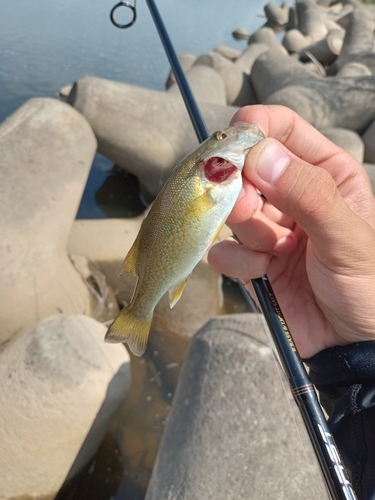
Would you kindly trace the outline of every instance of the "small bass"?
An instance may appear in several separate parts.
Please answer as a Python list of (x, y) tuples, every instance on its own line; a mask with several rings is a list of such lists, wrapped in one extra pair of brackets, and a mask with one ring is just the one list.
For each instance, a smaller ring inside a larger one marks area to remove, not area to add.
[(123, 266), (123, 273), (137, 276), (137, 281), (131, 301), (120, 313), (110, 326), (106, 334), (105, 340), (112, 343), (125, 342), (135, 355), (142, 355), (146, 350), (154, 309), (163, 295), (169, 290), (169, 302), (171, 308), (177, 303), (181, 296), (189, 276), (216, 238), (234, 205), (242, 186), (241, 174), (246, 156), (251, 147), (262, 140), (264, 136), (258, 127), (253, 124), (239, 122), (226, 129), (213, 134), (177, 165), (155, 200), (141, 227), (136, 239), (126, 257)]

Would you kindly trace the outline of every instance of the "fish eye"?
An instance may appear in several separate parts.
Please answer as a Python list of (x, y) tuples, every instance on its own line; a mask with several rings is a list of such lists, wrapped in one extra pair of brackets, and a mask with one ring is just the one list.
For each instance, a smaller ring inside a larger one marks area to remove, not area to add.
[(228, 137), (228, 133), (227, 133), (223, 131), (219, 131), (217, 132), (216, 133), (216, 139), (219, 141), (224, 139)]

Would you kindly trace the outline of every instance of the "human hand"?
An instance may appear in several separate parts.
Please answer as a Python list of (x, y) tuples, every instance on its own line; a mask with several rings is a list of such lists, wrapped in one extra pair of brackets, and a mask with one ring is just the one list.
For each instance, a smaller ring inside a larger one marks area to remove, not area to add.
[[(332, 143), (290, 109), (280, 106), (245, 106), (233, 117), (232, 122), (241, 121), (256, 123), (268, 138), (255, 145), (248, 154), (243, 171), (243, 188), (228, 219), (227, 224), (244, 245), (231, 241), (220, 242), (211, 248), (207, 259), (213, 268), (229, 276), (240, 278), (254, 297), (250, 280), (267, 274), (301, 357), (308, 358), (325, 348), (366, 340), (375, 340), (375, 201), (367, 174), (362, 166), (350, 155)], [(256, 188), (266, 197), (266, 201), (258, 195)]]

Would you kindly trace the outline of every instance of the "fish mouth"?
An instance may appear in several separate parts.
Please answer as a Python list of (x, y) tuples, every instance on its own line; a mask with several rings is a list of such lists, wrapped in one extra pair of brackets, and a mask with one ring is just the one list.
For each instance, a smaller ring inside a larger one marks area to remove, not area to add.
[(209, 182), (216, 183), (223, 183), (236, 172), (242, 168), (243, 162), (243, 157), (242, 159), (242, 163), (240, 167), (228, 160), (228, 159), (218, 155), (216, 156), (210, 156), (207, 160), (202, 162), (204, 167), (204, 174), (206, 178)]
[(237, 171), (241, 171), (244, 165), (246, 157), (251, 148), (265, 137), (261, 130), (255, 124), (251, 124), (243, 122), (237, 122), (226, 130), (218, 132), (211, 137), (217, 141), (214, 148), (206, 152), (207, 156), (202, 158), (201, 162), (204, 167), (204, 173), (207, 180), (216, 183), (221, 183), (225, 181)]

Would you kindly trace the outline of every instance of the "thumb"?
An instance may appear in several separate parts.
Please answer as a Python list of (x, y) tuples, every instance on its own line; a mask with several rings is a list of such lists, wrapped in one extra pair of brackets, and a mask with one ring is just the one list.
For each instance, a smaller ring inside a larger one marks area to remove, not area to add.
[(365, 224), (361, 219), (352, 212), (341, 195), (331, 174), (325, 169), (312, 165), (297, 157), (278, 141), (274, 139), (269, 138), (262, 141), (251, 149), (247, 157), (244, 169), (244, 175), (262, 192), (269, 202), (282, 212), (292, 218), (306, 232), (312, 243), (315, 251), (319, 254), (323, 260), (331, 260), (338, 264), (341, 259), (346, 262), (354, 244), (359, 245), (353, 239), (358, 233), (358, 225)]

